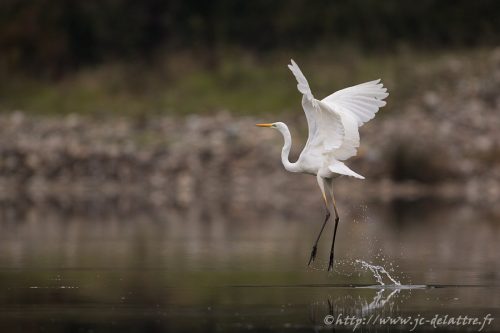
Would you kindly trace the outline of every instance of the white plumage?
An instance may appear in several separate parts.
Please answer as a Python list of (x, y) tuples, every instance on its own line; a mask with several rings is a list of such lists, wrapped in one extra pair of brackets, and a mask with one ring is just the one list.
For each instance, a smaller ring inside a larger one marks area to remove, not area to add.
[[(306, 144), (298, 159), (295, 163), (291, 163), (288, 158), (291, 146), (291, 136), (287, 126), (281, 122), (265, 124), (258, 124), (258, 126), (276, 128), (283, 134), (284, 142), (281, 157), (285, 169), (292, 172), (300, 172), (316, 175), (328, 211), (328, 204), (325, 191), (325, 187), (329, 189), (336, 215), (335, 236), (338, 220), (338, 214), (333, 196), (332, 179), (340, 175), (345, 175), (361, 179), (365, 178), (351, 169), (342, 162), (356, 155), (360, 144), (359, 127), (373, 118), (380, 108), (386, 105), (385, 99), (388, 95), (387, 90), (379, 80), (371, 81), (337, 91), (321, 100), (317, 100), (313, 95), (307, 80), (296, 63), (292, 60), (288, 66), (297, 80), (297, 88), (302, 94), (302, 104), (307, 120), (309, 133)], [(310, 263), (314, 258), (319, 235), (310, 257)], [(329, 269), (333, 266), (333, 244), (332, 242)], [(329, 216), (328, 212), (323, 227)]]
[[(382, 100), (388, 96), (387, 90), (379, 80), (372, 81), (343, 89), (333, 93), (320, 101), (315, 99), (312, 93), (307, 80), (296, 63), (292, 59), (289, 67), (298, 82), (297, 88), (303, 95), (302, 104), (308, 122), (309, 132), (307, 143), (299, 158), (298, 163), (312, 155), (324, 159), (315, 163), (319, 171), (325, 167), (332, 172), (359, 178), (365, 178), (351, 170), (340, 162), (356, 155), (360, 142), (358, 127), (373, 118), (380, 107), (384, 106), (386, 102)], [(319, 156), (319, 152), (324, 156)]]

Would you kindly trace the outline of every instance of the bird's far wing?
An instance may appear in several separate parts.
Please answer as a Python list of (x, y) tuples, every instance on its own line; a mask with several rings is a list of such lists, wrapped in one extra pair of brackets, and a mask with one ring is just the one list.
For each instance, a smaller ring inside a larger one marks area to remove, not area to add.
[(291, 64), (288, 65), (288, 68), (291, 70), (295, 77), (297, 81), (297, 85), (298, 91), (302, 93), (307, 100), (312, 101), (314, 100), (312, 93), (307, 80), (298, 66), (292, 58), (291, 60)]
[(305, 146), (304, 150), (307, 149), (313, 137), (316, 136), (318, 128), (316, 121), (317, 106), (317, 102), (313, 96), (307, 80), (298, 66), (292, 58), (290, 63), (288, 67), (294, 75), (297, 81), (297, 87), (299, 91), (303, 94), (302, 103), (303, 108), (305, 113), (308, 125), (308, 139)]
[(334, 110), (341, 114), (349, 114), (356, 119), (358, 126), (361, 126), (368, 121), (374, 118), (377, 111), (387, 103), (383, 100), (389, 95), (380, 80), (380, 79), (368, 82), (340, 90), (328, 96), (321, 101), (325, 103)]

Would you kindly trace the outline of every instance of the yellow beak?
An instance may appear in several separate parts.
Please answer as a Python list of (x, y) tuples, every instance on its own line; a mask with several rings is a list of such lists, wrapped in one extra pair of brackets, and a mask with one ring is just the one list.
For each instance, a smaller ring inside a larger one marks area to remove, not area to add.
[(261, 127), (270, 127), (273, 125), (270, 123), (263, 123), (261, 124), (256, 124), (256, 126)]

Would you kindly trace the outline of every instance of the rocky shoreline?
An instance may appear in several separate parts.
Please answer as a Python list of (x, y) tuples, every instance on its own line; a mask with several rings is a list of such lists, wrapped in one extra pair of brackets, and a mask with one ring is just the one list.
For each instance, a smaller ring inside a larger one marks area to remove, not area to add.
[[(128, 197), (163, 205), (188, 206), (196, 202), (210, 203), (224, 202), (230, 205), (287, 207), (295, 202), (316, 205), (318, 197), (315, 178), (305, 175), (293, 175), (284, 171), (280, 162), (281, 137), (276, 131), (255, 128), (254, 124), (262, 119), (235, 117), (222, 113), (213, 116), (177, 118), (165, 117), (139, 121), (125, 118), (117, 119), (91, 119), (73, 115), (64, 118), (30, 117), (20, 112), (0, 115), (0, 200), (6, 200), (22, 196), (35, 200), (50, 198), (57, 200)], [(498, 151), (499, 141), (495, 129), (497, 118), (480, 124), (482, 136), (468, 140), (465, 131), (457, 132), (452, 122), (437, 123), (425, 117), (426, 113), (416, 108), (405, 111), (404, 117), (388, 115), (362, 128), (362, 146), (357, 157), (348, 163), (353, 169), (367, 177), (366, 182), (344, 177), (337, 180), (337, 188), (342, 195), (352, 199), (367, 198), (385, 200), (401, 196), (407, 197), (436, 196), (490, 204), (500, 198), (499, 182), (500, 174)], [(293, 155), (297, 156), (305, 140), (295, 132), (303, 123), (290, 123), (294, 140)], [(491, 128), (491, 135), (485, 133), (485, 127)], [(482, 159), (486, 156), (492, 157), (486, 162)], [(418, 122), (418, 132), (413, 128)]]
[[(182, 117), (154, 116), (142, 118), (105, 116), (101, 118), (72, 115), (62, 117), (36, 116), (20, 111), (0, 113), (0, 202), (21, 197), (36, 201), (47, 199), (63, 201), (72, 198), (76, 200), (119, 198), (131, 198), (156, 204), (186, 207), (195, 203), (252, 206), (289, 207), (297, 202), (317, 204), (319, 195), (315, 178), (305, 175), (293, 175), (284, 171), (280, 161), (282, 138), (274, 130), (255, 128), (254, 123), (282, 120), (288, 123), (293, 139), (291, 159), (297, 158), (307, 137), (305, 118), (299, 109), (286, 119), (278, 119), (274, 116), (246, 117), (223, 112), (212, 115), (194, 115)], [(361, 146), (356, 157), (346, 163), (354, 170), (368, 178), (364, 181), (343, 177), (336, 181), (337, 190), (346, 198), (366, 198), (377, 200), (390, 200), (395, 197), (439, 196), (489, 206), (500, 200), (500, 62), (500, 52), (497, 48), (487, 56), (484, 63), (473, 66), (464, 58), (444, 59), (437, 69), (424, 67), (417, 70), (425, 80), (437, 76), (435, 84), (428, 89), (419, 82), (411, 98), (401, 100), (396, 96), (389, 96), (388, 103), (395, 97), (401, 109), (382, 109), (375, 119), (361, 128)]]

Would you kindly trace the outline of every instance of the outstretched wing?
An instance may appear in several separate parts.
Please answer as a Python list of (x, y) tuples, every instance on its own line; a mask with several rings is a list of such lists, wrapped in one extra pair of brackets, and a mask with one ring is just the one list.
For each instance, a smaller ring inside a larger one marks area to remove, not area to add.
[(311, 102), (314, 98), (311, 91), (307, 80), (298, 66), (292, 58), (291, 60), (291, 64), (288, 65), (288, 68), (291, 70), (295, 77), (297, 81), (297, 86), (298, 90), (302, 93), (307, 100), (311, 100)]
[(308, 125), (308, 139), (306, 145), (307, 148), (313, 136), (316, 135), (318, 128), (316, 120), (314, 115), (317, 104), (312, 93), (307, 80), (298, 66), (292, 58), (290, 63), (288, 67), (294, 75), (297, 81), (297, 89), (303, 94), (302, 103), (303, 109), (305, 113)]
[(309, 134), (307, 142), (301, 154), (315, 152), (322, 153), (331, 152), (341, 147), (344, 135), (344, 129), (340, 115), (327, 106), (321, 106), (319, 101), (315, 99), (308, 84), (307, 80), (296, 63), (291, 59), (291, 64), (287, 65), (294, 75), (298, 83), (296, 88), (303, 94), (302, 105), (307, 118)]
[(336, 92), (323, 99), (321, 103), (339, 114), (342, 120), (345, 132), (342, 144), (331, 156), (337, 160), (345, 160), (356, 155), (360, 141), (358, 128), (373, 118), (380, 108), (386, 105), (386, 101), (382, 100), (388, 96), (387, 90), (380, 81), (379, 79), (343, 89)]
[(349, 114), (355, 118), (359, 126), (361, 126), (365, 123), (373, 118), (380, 108), (386, 105), (385, 98), (389, 95), (380, 80), (380, 79), (368, 82), (340, 90), (326, 97), (321, 101), (329, 105), (334, 110), (341, 114)]

